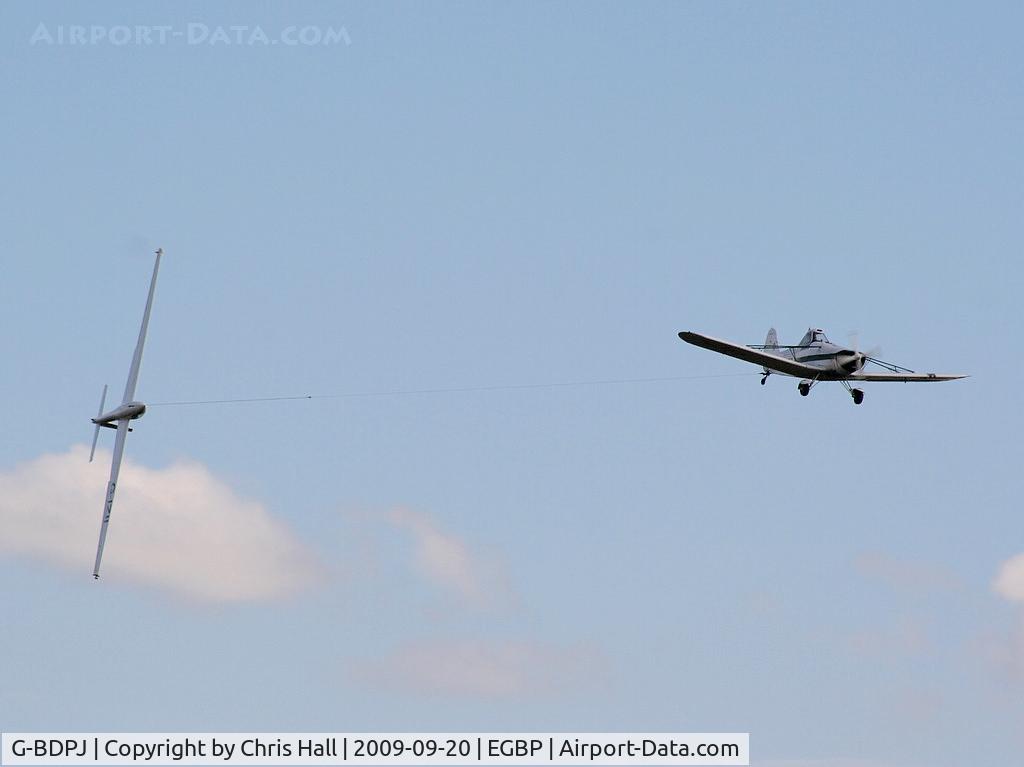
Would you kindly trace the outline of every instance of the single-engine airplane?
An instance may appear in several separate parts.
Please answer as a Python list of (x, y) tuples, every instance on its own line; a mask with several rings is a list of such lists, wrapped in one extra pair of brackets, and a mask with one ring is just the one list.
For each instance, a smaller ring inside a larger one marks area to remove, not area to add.
[[(895, 382), (930, 382), (960, 379), (968, 376), (955, 374), (917, 373), (909, 369), (879, 360), (854, 348), (845, 348), (831, 342), (820, 328), (809, 328), (797, 345), (779, 345), (775, 328), (770, 328), (764, 345), (742, 345), (685, 330), (678, 334), (681, 339), (691, 344), (762, 366), (762, 386), (773, 372), (802, 379), (797, 389), (805, 397), (815, 385), (823, 381), (839, 381), (851, 395), (855, 404), (862, 404), (864, 397), (863, 389), (852, 387), (852, 383), (876, 381)], [(882, 368), (886, 372), (864, 372), (868, 363)]]
[(108, 412), (103, 412), (107, 389), (104, 385), (97, 417), (91, 419), (95, 426), (89, 461), (93, 459), (100, 427), (117, 430), (109, 479), (105, 498), (100, 532), (93, 573), (95, 579), (99, 579), (99, 570), (109, 523), (115, 491), (124, 450), (127, 433), (133, 430), (128, 425), (146, 412), (146, 405), (134, 399), (146, 335), (152, 307), (160, 260), (163, 253), (162, 249), (158, 249), (141, 326), (122, 401), (118, 407)]

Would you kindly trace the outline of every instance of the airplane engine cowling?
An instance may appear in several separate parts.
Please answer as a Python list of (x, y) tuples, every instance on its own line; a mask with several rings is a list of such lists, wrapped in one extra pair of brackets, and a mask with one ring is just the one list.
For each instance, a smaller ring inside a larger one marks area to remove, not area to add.
[(841, 351), (836, 354), (834, 361), (834, 366), (837, 372), (841, 374), (851, 375), (855, 374), (863, 368), (866, 362), (865, 357), (862, 353), (851, 351)]

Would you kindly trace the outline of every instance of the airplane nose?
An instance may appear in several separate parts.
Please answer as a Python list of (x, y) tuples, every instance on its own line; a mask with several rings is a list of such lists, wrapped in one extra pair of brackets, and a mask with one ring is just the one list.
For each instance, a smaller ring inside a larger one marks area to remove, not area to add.
[(853, 373), (862, 368), (865, 362), (863, 353), (851, 351), (844, 351), (837, 354), (837, 360), (841, 368), (848, 372)]

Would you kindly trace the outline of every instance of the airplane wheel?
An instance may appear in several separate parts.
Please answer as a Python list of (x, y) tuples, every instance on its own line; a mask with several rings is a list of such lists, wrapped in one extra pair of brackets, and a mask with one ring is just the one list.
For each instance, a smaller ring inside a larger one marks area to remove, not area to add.
[(803, 396), (808, 396), (810, 389), (810, 383), (800, 383), (798, 386), (799, 393)]
[(761, 385), (765, 385), (767, 380), (766, 377), (762, 377), (761, 382), (760, 380)]
[(853, 389), (851, 392), (853, 398), (854, 404), (862, 404), (864, 397), (864, 392), (859, 389)]

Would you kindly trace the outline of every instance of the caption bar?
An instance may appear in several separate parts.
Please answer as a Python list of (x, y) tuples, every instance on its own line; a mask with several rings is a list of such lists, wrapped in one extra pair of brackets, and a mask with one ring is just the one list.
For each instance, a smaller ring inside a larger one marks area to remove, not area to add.
[(116, 765), (120, 766), (231, 765), (345, 765), (373, 767), (411, 765), (563, 765), (749, 765), (749, 733), (359, 733), (3, 733), (0, 765)]

